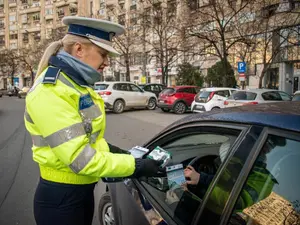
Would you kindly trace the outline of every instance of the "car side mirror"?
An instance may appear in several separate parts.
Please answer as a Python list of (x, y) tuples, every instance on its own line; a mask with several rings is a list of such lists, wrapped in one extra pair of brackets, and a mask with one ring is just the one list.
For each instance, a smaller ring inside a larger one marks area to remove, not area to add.
[(123, 178), (102, 178), (102, 181), (105, 183), (112, 183), (123, 182)]

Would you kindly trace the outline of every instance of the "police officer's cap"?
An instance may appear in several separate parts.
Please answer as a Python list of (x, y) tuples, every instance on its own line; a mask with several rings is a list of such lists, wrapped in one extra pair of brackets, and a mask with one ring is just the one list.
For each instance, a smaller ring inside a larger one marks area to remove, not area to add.
[(64, 24), (69, 26), (67, 33), (80, 36), (87, 38), (96, 45), (108, 51), (111, 56), (116, 56), (120, 54), (112, 47), (112, 39), (114, 36), (118, 36), (124, 33), (125, 31), (124, 27), (118, 24), (109, 21), (91, 18), (82, 17), (74, 16), (68, 16), (64, 17), (62, 21)]

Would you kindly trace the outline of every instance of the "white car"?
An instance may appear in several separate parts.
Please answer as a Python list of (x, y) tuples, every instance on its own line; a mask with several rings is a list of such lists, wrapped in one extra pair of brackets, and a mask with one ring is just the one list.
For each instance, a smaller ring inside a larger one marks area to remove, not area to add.
[(231, 96), (224, 102), (225, 108), (252, 104), (252, 105), (264, 103), (269, 103), (283, 101), (291, 101), (292, 97), (287, 93), (285, 92), (272, 89), (251, 89), (247, 90), (241, 90), (236, 92)]
[(229, 96), (233, 94), (233, 92), (237, 91), (238, 89), (223, 87), (225, 88), (207, 88), (201, 89), (199, 93), (195, 96), (194, 100), (191, 106), (191, 108), (193, 112), (197, 112), (199, 113), (213, 110), (217, 110), (223, 108), (224, 108), (224, 102)]
[(94, 86), (94, 90), (101, 96), (105, 103), (105, 108), (112, 110), (116, 113), (122, 113), (125, 109), (132, 108), (146, 108), (152, 110), (156, 108), (157, 103), (157, 99), (155, 93), (146, 92), (133, 83), (129, 82), (97, 82)]

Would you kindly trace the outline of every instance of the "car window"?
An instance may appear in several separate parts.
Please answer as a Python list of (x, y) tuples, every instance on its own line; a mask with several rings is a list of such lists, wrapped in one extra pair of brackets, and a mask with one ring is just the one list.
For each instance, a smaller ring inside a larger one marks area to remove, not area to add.
[(114, 90), (125, 91), (129, 91), (129, 87), (128, 84), (124, 83), (118, 83), (114, 85), (113, 88)]
[(230, 95), (229, 91), (227, 90), (222, 90), (220, 91), (216, 91), (215, 94), (216, 94), (223, 97), (229, 97)]
[(300, 101), (300, 94), (296, 94), (295, 96), (294, 94), (292, 101)]
[(280, 91), (279, 93), (283, 101), (290, 101), (291, 100), (291, 96), (288, 94), (284, 92), (282, 92)]
[(269, 135), (256, 160), (240, 193), (231, 216), (229, 224), (245, 224), (249, 225), (264, 224), (284, 224), (289, 225), (296, 224), (300, 224), (300, 194), (299, 190), (300, 184), (300, 178), (299, 174), (300, 168), (300, 141), (298, 141), (274, 135)]
[[(155, 178), (151, 177), (141, 181), (142, 184), (166, 212), (179, 223), (190, 224), (197, 209), (201, 204), (204, 196), (209, 187), (209, 185), (217, 171), (219, 167), (224, 161), (237, 137), (240, 131), (228, 129), (214, 128), (205, 128), (205, 130), (193, 127), (194, 128), (187, 129), (171, 134), (162, 141), (157, 143), (158, 145), (171, 154), (172, 158), (168, 165), (182, 164), (185, 169), (190, 162), (197, 174), (201, 172), (201, 176), (206, 176), (207, 179), (200, 180), (198, 184), (190, 185), (179, 185), (173, 182), (171, 182), (170, 177)], [(157, 145), (153, 144), (153, 148)]]
[(281, 96), (278, 92), (272, 91), (268, 92), (265, 92), (261, 94), (263, 99), (267, 101), (280, 101), (282, 100)]
[(95, 84), (94, 89), (95, 90), (106, 90), (107, 89), (109, 85), (107, 84)]
[(157, 85), (151, 85), (151, 90), (155, 92), (161, 91), (160, 90), (158, 85)]
[(243, 91), (238, 91), (234, 93), (229, 97), (229, 99), (240, 100), (255, 100), (257, 95), (257, 94), (253, 92)]
[(131, 84), (129, 84), (130, 88), (130, 91), (137, 92), (141, 92), (140, 88), (138, 88), (138, 86)]
[(178, 89), (177, 92), (178, 93), (190, 93), (194, 94), (195, 92), (194, 88), (180, 88), (182, 89)]
[(173, 88), (166, 88), (159, 94), (164, 95), (171, 95), (175, 93), (177, 91)]
[(144, 87), (144, 90), (147, 91), (151, 91), (151, 89), (150, 85), (148, 85)]

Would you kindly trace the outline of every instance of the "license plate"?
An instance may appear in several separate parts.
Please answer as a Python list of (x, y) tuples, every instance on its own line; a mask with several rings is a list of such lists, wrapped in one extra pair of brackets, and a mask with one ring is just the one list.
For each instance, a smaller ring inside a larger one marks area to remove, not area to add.
[(164, 103), (164, 100), (159, 100), (159, 103)]
[(199, 109), (203, 109), (205, 107), (201, 106), (197, 106), (194, 108)]

